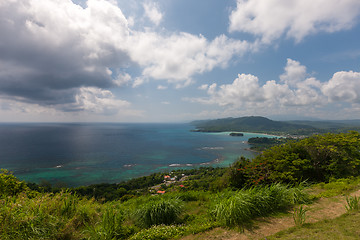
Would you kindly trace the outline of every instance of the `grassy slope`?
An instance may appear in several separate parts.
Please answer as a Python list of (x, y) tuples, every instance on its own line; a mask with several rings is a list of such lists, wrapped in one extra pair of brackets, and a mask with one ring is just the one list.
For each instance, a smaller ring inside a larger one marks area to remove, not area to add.
[[(108, 235), (112, 237), (120, 235), (124, 237), (133, 235), (130, 239), (170, 239), (175, 236), (188, 235), (182, 239), (262, 239), (266, 238), (271, 239), (357, 239), (353, 236), (359, 236), (359, 231), (356, 227), (360, 222), (358, 213), (353, 213), (338, 217), (346, 213), (345, 204), (345, 196), (349, 194), (360, 196), (360, 178), (342, 179), (326, 184), (320, 183), (311, 187), (308, 192), (318, 199), (314, 204), (306, 206), (308, 208), (306, 224), (300, 227), (295, 227), (291, 212), (278, 214), (274, 216), (258, 218), (250, 228), (245, 229), (245, 233), (241, 233), (235, 229), (231, 230), (211, 221), (207, 212), (214, 196), (213, 193), (196, 191), (171, 193), (164, 195), (165, 199), (182, 199), (184, 203), (184, 213), (181, 217), (180, 225), (164, 226), (158, 226), (132, 235), (142, 229), (127, 228), (131, 223), (131, 219), (127, 220), (127, 213), (149, 202), (150, 196), (141, 197), (122, 203), (117, 201), (104, 204), (80, 198), (64, 193), (54, 195), (48, 194), (42, 194), (29, 198), (21, 194), (16, 198), (1, 198), (1, 220), (0, 229), (2, 230), (1, 239), (26, 239), (31, 236), (35, 239), (45, 238), (50, 239), (107, 239), (102, 236)], [(334, 232), (330, 238), (328, 233), (330, 230)], [(115, 219), (120, 225), (113, 225)], [(150, 238), (143, 238), (150, 235)], [(34, 231), (39, 233), (34, 235)], [(168, 235), (164, 236), (165, 231)], [(159, 235), (155, 235), (157, 231)]]
[(327, 219), (311, 224), (305, 224), (300, 227), (294, 227), (278, 233), (272, 236), (267, 237), (268, 240), (275, 239), (289, 240), (296, 239), (315, 239), (319, 240), (338, 239), (360, 239), (360, 212), (352, 212), (354, 213), (345, 214), (341, 216), (334, 219)]
[(346, 196), (360, 196), (360, 178), (354, 179), (339, 180), (326, 184), (322, 184), (313, 185), (309, 190), (312, 195), (318, 199), (312, 204), (305, 206), (309, 210), (306, 214), (306, 223), (301, 226), (295, 226), (291, 210), (286, 214), (281, 214), (270, 217), (257, 219), (252, 227), (247, 229), (242, 233), (235, 230), (222, 228), (218, 228), (205, 232), (194, 235), (188, 235), (181, 240), (197, 240), (204, 239), (223, 240), (227, 239), (231, 240), (254, 239), (321, 239), (360, 239), (360, 212), (351, 212), (347, 213), (346, 208)]

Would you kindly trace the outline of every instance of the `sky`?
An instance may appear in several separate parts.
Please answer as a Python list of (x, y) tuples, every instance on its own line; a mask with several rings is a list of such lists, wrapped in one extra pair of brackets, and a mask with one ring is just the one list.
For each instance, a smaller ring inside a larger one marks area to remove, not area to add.
[(213, 119), (226, 117), (263, 116), (275, 119), (360, 119), (360, 0), (352, 0), (164, 0), (0, 0), (0, 122), (184, 122), (200, 119)]

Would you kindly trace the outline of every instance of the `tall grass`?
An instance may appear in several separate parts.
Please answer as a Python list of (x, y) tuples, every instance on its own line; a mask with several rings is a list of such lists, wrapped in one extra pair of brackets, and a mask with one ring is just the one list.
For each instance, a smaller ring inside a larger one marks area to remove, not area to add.
[(124, 213), (120, 209), (113, 205), (107, 205), (102, 209), (102, 213), (101, 220), (94, 224), (88, 226), (91, 234), (89, 239), (99, 239), (104, 240), (121, 239), (125, 239), (129, 236), (134, 232), (134, 228), (124, 226), (123, 223), (125, 219)]
[(87, 225), (92, 224), (97, 221), (97, 213), (93, 210), (95, 204), (89, 200), (81, 199), (68, 193), (50, 194), (38, 194), (38, 196), (30, 199), (25, 192), (17, 196), (9, 196), (0, 200), (0, 237), (2, 240), (9, 239), (78, 239), (83, 237), (83, 232), (78, 230), (83, 228)]
[(165, 224), (166, 225), (171, 224), (176, 222), (182, 211), (182, 201), (176, 198), (153, 197), (146, 203), (144, 203), (138, 207), (134, 214), (136, 224), (142, 227), (149, 227), (155, 225)]
[(347, 205), (345, 207), (348, 212), (353, 211), (359, 211), (360, 209), (360, 198), (356, 196), (349, 196), (351, 197), (346, 197), (346, 199)]
[[(223, 225), (228, 227), (241, 226), (248, 224), (253, 218), (260, 216), (266, 216), (273, 213), (286, 210), (296, 202), (303, 199), (305, 197), (298, 198), (300, 192), (285, 185), (278, 184), (274, 184), (267, 187), (259, 187), (233, 192), (228, 192), (222, 195), (217, 203), (211, 210), (210, 213), (213, 217)], [(304, 194), (301, 194), (302, 197)]]
[(293, 217), (293, 218), (295, 225), (303, 225), (305, 223), (306, 219), (306, 212), (309, 210), (305, 208), (301, 205), (297, 208), (294, 208)]
[(171, 193), (167, 194), (173, 198), (177, 198), (185, 202), (198, 201), (205, 201), (203, 202), (209, 201), (211, 194), (211, 193), (203, 191), (195, 191), (189, 190), (191, 191), (186, 191)]

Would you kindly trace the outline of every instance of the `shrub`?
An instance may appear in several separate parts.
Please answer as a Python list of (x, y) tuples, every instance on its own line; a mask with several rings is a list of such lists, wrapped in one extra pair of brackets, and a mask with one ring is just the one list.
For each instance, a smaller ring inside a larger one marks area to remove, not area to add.
[(0, 174), (0, 198), (8, 196), (15, 196), (24, 191), (28, 190), (28, 187), (27, 187), (25, 182), (19, 180), (5, 169), (1, 169)]
[(319, 182), (328, 181), (333, 178), (337, 179), (360, 175), (360, 133), (353, 131), (348, 133), (316, 135), (295, 142), (291, 142), (273, 147), (265, 151), (251, 161), (242, 157), (228, 169), (229, 181), (230, 186), (239, 188), (261, 184), (267, 184), (277, 182), (295, 184), (306, 179), (312, 182)]
[(143, 227), (150, 227), (150, 226), (163, 224), (167, 225), (177, 222), (178, 218), (182, 211), (182, 201), (176, 198), (168, 199), (161, 197), (152, 197), (148, 202), (143, 204), (139, 206), (138, 210), (136, 210), (134, 215), (136, 224)]

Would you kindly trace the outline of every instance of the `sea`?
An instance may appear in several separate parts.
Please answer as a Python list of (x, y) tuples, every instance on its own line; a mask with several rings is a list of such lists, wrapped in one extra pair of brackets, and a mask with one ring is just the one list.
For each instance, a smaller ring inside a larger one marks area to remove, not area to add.
[(226, 167), (232, 164), (240, 155), (251, 159), (257, 154), (248, 150), (247, 140), (252, 137), (260, 137), (265, 135), (245, 132), (243, 137), (230, 136), (228, 132), (216, 133), (193, 132), (194, 126), (187, 124), (160, 124), (151, 123), (147, 124), (119, 123), (0, 123), (0, 168), (9, 170), (20, 180), (37, 183), (49, 183), (62, 186), (73, 187), (102, 183), (115, 183), (157, 172), (167, 173), (177, 169), (186, 169), (210, 166), (215, 167)]

